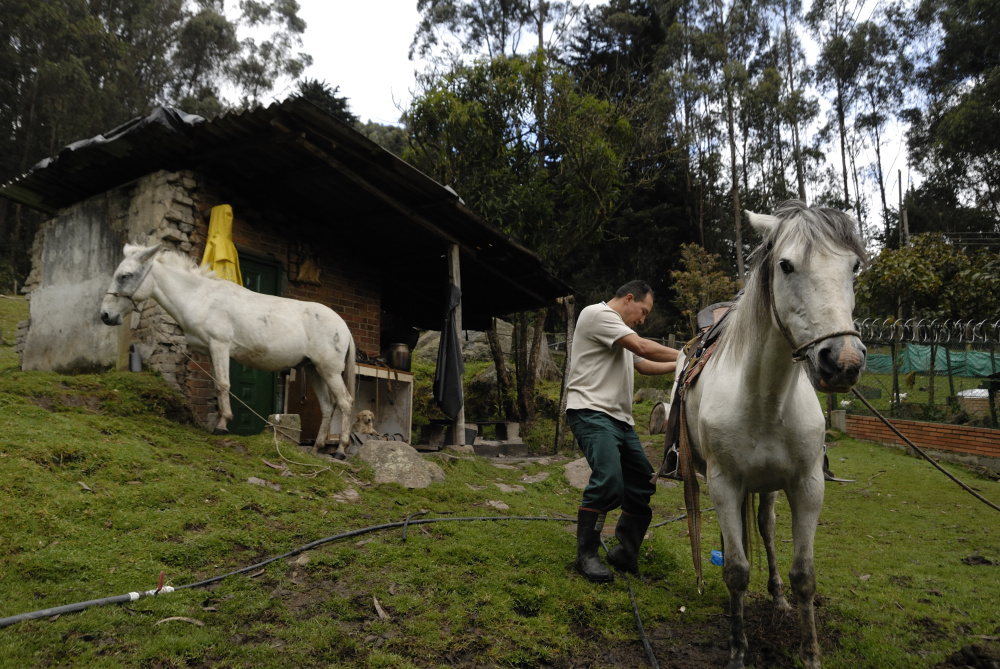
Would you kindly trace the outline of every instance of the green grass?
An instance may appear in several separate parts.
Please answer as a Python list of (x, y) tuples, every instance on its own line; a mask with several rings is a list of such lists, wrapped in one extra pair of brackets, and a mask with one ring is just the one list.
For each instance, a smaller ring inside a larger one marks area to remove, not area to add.
[[(282, 477), (265, 461), (327, 464), (289, 445), (278, 448), (267, 436), (219, 438), (176, 420), (179, 400), (155, 374), (116, 374), (73, 376), (18, 371), (8, 344), (0, 348), (0, 521), (3, 528), (0, 555), (0, 617), (156, 587), (160, 571), (174, 587), (230, 572), (337, 533), (400, 520), (425, 509), (424, 518), (574, 515), (581, 493), (566, 483), (561, 466), (580, 454), (564, 453), (560, 461), (501, 468), (485, 458), (439, 458), (447, 480), (418, 491), (374, 482), (371, 468), (356, 460), (308, 478), (315, 467), (289, 464), (296, 476)], [(22, 622), (0, 630), (0, 667), (433, 667), (644, 666), (624, 580), (603, 587), (588, 583), (573, 571), (573, 521), (436, 522), (386, 531), (333, 542), (213, 585), (65, 615)], [(963, 558), (1000, 559), (997, 515), (921, 461), (868, 443), (844, 439), (829, 449), (833, 470), (858, 482), (829, 485), (815, 545), (822, 641), (826, 667), (934, 667), (960, 647), (1000, 636), (996, 612), (1000, 566), (965, 564)], [(700, 595), (695, 587), (684, 521), (653, 529), (639, 561), (647, 582), (635, 585), (636, 601), (662, 667), (674, 665), (693, 651), (724, 659), (726, 594), (720, 571), (706, 561), (719, 536), (712, 512), (703, 518), (706, 588)], [(758, 556), (752, 576), (748, 625), (770, 629), (763, 558)], [(684, 506), (681, 488), (662, 486), (653, 499), (655, 522), (675, 517)], [(792, 551), (788, 503), (780, 497), (777, 536), (781, 572), (787, 575)], [(1000, 485), (949, 464), (943, 465), (991, 499), (1000, 501)], [(794, 644), (773, 647), (774, 659), (755, 665), (793, 667)], [(361, 496), (359, 503), (340, 503), (334, 496), (352, 486)], [(644, 429), (652, 403), (636, 405), (637, 426)], [(282, 485), (280, 491), (247, 483), (250, 476)], [(524, 485), (525, 493), (503, 493), (496, 484)], [(503, 514), (487, 506), (492, 499), (505, 501), (511, 509)], [(548, 472), (541, 483), (525, 483), (522, 476)], [(751, 658), (762, 644), (751, 634)], [(375, 598), (389, 617), (377, 615)]]

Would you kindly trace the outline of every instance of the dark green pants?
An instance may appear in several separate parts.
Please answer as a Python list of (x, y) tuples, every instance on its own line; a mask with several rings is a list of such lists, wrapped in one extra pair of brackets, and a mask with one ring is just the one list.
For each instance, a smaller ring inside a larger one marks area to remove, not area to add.
[(655, 490), (655, 484), (649, 481), (655, 472), (644, 452), (633, 426), (599, 411), (582, 409), (577, 410), (569, 409), (567, 413), (567, 421), (575, 437), (579, 442), (592, 471), (589, 483), (584, 491), (581, 507), (604, 513), (619, 507), (625, 512), (638, 516), (647, 517), (651, 516), (649, 501)]

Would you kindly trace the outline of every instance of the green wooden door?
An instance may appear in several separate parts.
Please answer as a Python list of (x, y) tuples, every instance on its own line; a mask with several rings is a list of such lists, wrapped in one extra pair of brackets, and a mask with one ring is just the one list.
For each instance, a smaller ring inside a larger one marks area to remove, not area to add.
[[(234, 396), (231, 402), (234, 417), (228, 426), (231, 433), (242, 435), (258, 434), (264, 429), (267, 416), (275, 412), (275, 403), (277, 380), (277, 372), (264, 372), (247, 367), (230, 359), (230, 376), (231, 390)], [(240, 259), (240, 268), (244, 286), (256, 292), (273, 295), (278, 295), (278, 270), (276, 266), (245, 259)]]

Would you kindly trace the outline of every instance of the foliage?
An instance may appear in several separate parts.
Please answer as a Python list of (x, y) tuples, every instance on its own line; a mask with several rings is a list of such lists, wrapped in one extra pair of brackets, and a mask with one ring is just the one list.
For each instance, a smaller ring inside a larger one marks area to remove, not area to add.
[(968, 205), (988, 210), (995, 220), (1000, 219), (1000, 111), (995, 102), (1000, 98), (1000, 60), (995, 55), (1000, 52), (1000, 17), (987, 0), (923, 0), (916, 15), (922, 28), (939, 36), (930, 52), (931, 61), (921, 71), (921, 82), (925, 98), (920, 106), (910, 111), (909, 147), (918, 166), (930, 179), (951, 192), (951, 197)]
[(326, 82), (313, 79), (307, 79), (299, 82), (298, 87), (299, 96), (310, 101), (340, 120), (350, 125), (356, 125), (360, 119), (349, 110), (349, 98), (338, 96), (339, 86), (331, 88)]
[(673, 288), (675, 292), (683, 314), (690, 321), (692, 336), (698, 334), (697, 315), (699, 311), (716, 302), (732, 299), (740, 287), (737, 282), (720, 269), (720, 260), (717, 255), (708, 253), (700, 246), (693, 244), (686, 244), (681, 247), (681, 269), (672, 271)]
[(995, 254), (985, 250), (970, 254), (938, 235), (929, 233), (914, 236), (912, 244), (901, 249), (886, 249), (858, 276), (856, 291), (859, 314), (870, 317), (896, 314), (902, 318), (912, 317), (966, 319), (973, 317), (987, 317), (996, 313), (996, 292), (1000, 287), (1000, 265)]
[[(235, 19), (226, 16), (221, 0), (142, 0), (135, 2), (93, 2), (85, 0), (13, 0), (0, 3), (0, 142), (0, 184), (9, 182), (44, 157), (55, 155), (63, 146), (107, 131), (135, 117), (146, 115), (157, 105), (176, 105), (191, 113), (213, 117), (229, 107), (221, 91), (231, 86), (239, 98), (234, 104), (244, 107), (257, 105), (281, 77), (297, 78), (312, 57), (296, 51), (306, 24), (297, 16), (298, 4), (284, 0), (249, 0), (239, 3), (241, 14)], [(0, 266), (23, 282), (28, 270), (28, 251), (40, 217), (4, 201), (0, 203)], [(239, 27), (252, 30), (257, 37), (236, 38)]]

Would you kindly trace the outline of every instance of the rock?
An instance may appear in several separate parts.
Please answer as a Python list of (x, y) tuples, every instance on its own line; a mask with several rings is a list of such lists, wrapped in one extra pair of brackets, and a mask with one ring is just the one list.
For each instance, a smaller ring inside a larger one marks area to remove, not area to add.
[(372, 465), (375, 472), (375, 483), (397, 483), (406, 488), (426, 488), (431, 483), (444, 481), (445, 475), (440, 466), (424, 459), (414, 448), (403, 442), (371, 440), (361, 446), (357, 457)]
[(547, 479), (550, 473), (547, 472), (543, 472), (533, 475), (526, 475), (521, 478), (521, 480), (527, 483), (539, 483)]
[(637, 403), (645, 401), (660, 402), (669, 402), (669, 393), (660, 389), (654, 388), (641, 388), (634, 394), (633, 403)]
[(515, 484), (516, 485), (510, 485), (499, 483), (495, 483), (496, 487), (498, 487), (501, 491), (506, 493), (519, 492), (526, 492), (526, 488), (523, 486)]
[(504, 511), (509, 510), (510, 507), (505, 503), (501, 501), (497, 500), (491, 500), (486, 502), (486, 506), (499, 510)]
[(580, 458), (563, 466), (566, 477), (570, 485), (581, 490), (585, 489), (589, 481), (592, 470), (587, 462), (586, 458)]

